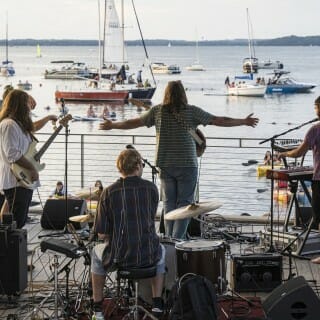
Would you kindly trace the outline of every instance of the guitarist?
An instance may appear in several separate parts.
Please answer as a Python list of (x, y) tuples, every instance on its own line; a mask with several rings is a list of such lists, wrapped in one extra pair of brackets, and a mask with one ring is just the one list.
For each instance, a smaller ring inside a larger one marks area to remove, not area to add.
[(54, 115), (49, 115), (34, 123), (31, 121), (31, 111), (35, 108), (36, 104), (35, 100), (25, 92), (21, 90), (14, 89), (9, 92), (5, 98), (0, 113), (0, 190), (3, 190), (9, 211), (13, 214), (13, 218), (17, 224), (17, 228), (22, 228), (26, 223), (29, 206), (33, 195), (33, 190), (21, 186), (11, 171), (10, 166), (12, 163), (16, 163), (30, 171), (33, 181), (37, 181), (36, 185), (39, 186), (39, 176), (37, 172), (30, 161), (23, 156), (27, 151), (31, 142), (35, 139), (33, 136), (33, 132), (40, 130), (49, 120), (56, 121), (57, 117)]
[[(198, 164), (196, 150), (196, 144), (188, 129), (196, 129), (198, 125), (212, 125), (228, 127), (244, 125), (254, 127), (256, 126), (259, 120), (250, 114), (246, 118), (238, 119), (214, 116), (198, 107), (188, 104), (186, 93), (181, 81), (169, 81), (166, 87), (162, 104), (155, 106), (141, 116), (137, 118), (121, 122), (113, 122), (107, 120), (100, 125), (100, 129), (104, 130), (117, 129), (132, 129), (144, 126), (150, 127), (155, 126), (156, 130), (156, 166), (160, 168), (160, 177), (163, 195), (164, 214), (175, 209), (188, 205), (194, 202), (194, 197), (198, 173)], [(177, 239), (185, 239), (188, 225), (190, 219), (183, 219), (174, 221), (166, 221), (165, 228), (166, 235)]]

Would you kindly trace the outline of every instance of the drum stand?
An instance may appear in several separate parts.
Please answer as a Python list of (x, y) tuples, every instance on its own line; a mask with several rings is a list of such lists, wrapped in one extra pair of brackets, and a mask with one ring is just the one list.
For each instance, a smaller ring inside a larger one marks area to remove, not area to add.
[[(58, 256), (56, 253), (54, 256), (53, 269), (54, 267), (54, 290), (46, 297), (41, 301), (39, 305), (35, 307), (32, 311), (23, 318), (23, 320), (36, 319), (37, 319), (39, 311), (41, 313), (48, 319), (58, 320), (63, 318), (60, 316), (59, 318), (59, 302), (61, 303), (62, 302), (62, 298), (58, 290), (58, 266), (59, 268)], [(53, 297), (54, 297), (54, 314), (50, 315), (45, 311), (43, 309), (46, 301)]]

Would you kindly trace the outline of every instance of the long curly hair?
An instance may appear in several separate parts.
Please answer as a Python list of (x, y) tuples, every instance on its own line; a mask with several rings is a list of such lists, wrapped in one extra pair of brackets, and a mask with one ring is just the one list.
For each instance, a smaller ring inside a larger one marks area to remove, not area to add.
[(169, 112), (175, 112), (179, 113), (181, 108), (183, 108), (187, 106), (188, 102), (185, 90), (180, 80), (176, 80), (178, 81), (169, 81), (166, 87), (163, 100), (163, 103), (162, 103), (164, 107), (168, 108)]
[(34, 130), (33, 122), (30, 116), (30, 109), (28, 105), (29, 95), (25, 92), (21, 90), (15, 89), (10, 91), (4, 99), (0, 113), (0, 122), (6, 118), (10, 118), (16, 121), (25, 133), (32, 133)]

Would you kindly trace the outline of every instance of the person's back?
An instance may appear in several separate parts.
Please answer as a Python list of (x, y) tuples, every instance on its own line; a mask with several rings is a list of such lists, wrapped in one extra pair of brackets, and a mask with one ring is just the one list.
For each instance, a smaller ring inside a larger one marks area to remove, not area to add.
[(104, 262), (107, 265), (115, 263), (121, 267), (140, 266), (146, 266), (154, 264), (159, 255), (158, 250), (153, 250), (159, 247), (159, 239), (156, 234), (154, 220), (157, 209), (158, 201), (158, 192), (156, 187), (153, 183), (136, 176), (121, 178), (104, 190), (100, 198), (101, 206), (105, 207), (108, 214), (105, 221), (97, 221), (97, 223), (106, 223), (109, 227), (108, 233), (110, 236), (109, 240), (111, 245), (107, 251), (111, 253), (108, 260)]

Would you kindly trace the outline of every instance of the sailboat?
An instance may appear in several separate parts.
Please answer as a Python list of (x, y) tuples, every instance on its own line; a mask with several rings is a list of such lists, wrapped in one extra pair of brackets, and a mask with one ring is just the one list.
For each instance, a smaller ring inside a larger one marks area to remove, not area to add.
[(243, 72), (246, 73), (257, 73), (259, 68), (260, 69), (283, 69), (284, 66), (282, 62), (278, 61), (273, 61), (269, 60), (260, 62), (257, 57), (256, 57), (254, 44), (253, 39), (253, 30), (249, 14), (249, 12), (248, 8), (246, 9), (247, 15), (247, 19), (248, 39), (249, 57), (244, 58), (243, 61)]
[(196, 36), (196, 48), (195, 46), (196, 59), (192, 65), (186, 67), (186, 70), (191, 71), (205, 71), (205, 70), (204, 66), (200, 64), (199, 59), (199, 53), (198, 40)]
[[(151, 100), (156, 89), (154, 78), (154, 86), (150, 85), (149, 81), (145, 81), (149, 84), (144, 86), (141, 79), (141, 74), (140, 70), (140, 81), (136, 82), (133, 78), (133, 74), (127, 76), (128, 70), (128, 65), (126, 57), (126, 52), (124, 42), (124, 32), (123, 11), (124, 9), (123, 0), (121, 1), (122, 15), (122, 24), (120, 25), (118, 14), (115, 7), (114, 0), (105, 0), (104, 15), (103, 48), (100, 41), (99, 50), (101, 66), (98, 70), (91, 72), (91, 76), (95, 79), (91, 81), (91, 86), (76, 91), (64, 90), (57, 90), (55, 94), (57, 100), (62, 98), (66, 100), (89, 101), (125, 101), (130, 98), (145, 100)], [(144, 48), (147, 56), (146, 48)], [(109, 79), (108, 82), (105, 78)]]
[(41, 58), (42, 57), (40, 45), (38, 44), (37, 43), (36, 52), (36, 56), (37, 58)]
[(9, 76), (14, 76), (15, 74), (15, 70), (13, 66), (13, 62), (11, 61), (9, 61), (8, 54), (8, 49), (9, 45), (8, 38), (8, 14), (6, 17), (6, 59), (3, 61), (2, 62), (0, 66), (0, 75), (8, 77)]

